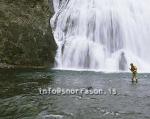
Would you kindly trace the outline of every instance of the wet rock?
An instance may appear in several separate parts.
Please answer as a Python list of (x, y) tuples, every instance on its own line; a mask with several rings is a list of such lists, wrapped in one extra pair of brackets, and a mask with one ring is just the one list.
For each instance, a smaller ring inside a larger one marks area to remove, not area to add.
[[(52, 1), (44, 0), (2, 0), (0, 4), (0, 63), (3, 63), (16, 66), (31, 66), (29, 67), (36, 66), (52, 66), (54, 62), (54, 58), (56, 49), (56, 44), (53, 37), (51, 28), (50, 27), (49, 22), (50, 16), (51, 18), (53, 14), (53, 10)], [(1, 69), (5, 66), (0, 65)]]
[(94, 87), (90, 86), (86, 88), (89, 90), (92, 90), (93, 88)]
[(4, 63), (0, 63), (0, 68), (9, 68), (7, 69), (11, 68), (15, 68), (13, 67), (15, 66)]

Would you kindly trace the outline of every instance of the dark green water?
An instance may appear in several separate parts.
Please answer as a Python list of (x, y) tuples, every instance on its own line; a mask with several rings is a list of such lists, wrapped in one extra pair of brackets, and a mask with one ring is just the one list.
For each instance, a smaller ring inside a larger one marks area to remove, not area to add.
[[(150, 119), (150, 74), (138, 74), (139, 79), (139, 83), (132, 83), (130, 80), (131, 76), (127, 73), (107, 73), (93, 72), (59, 71), (47, 69), (48, 70), (35, 70), (26, 69), (22, 70), (0, 70), (0, 119)], [(102, 95), (84, 95), (86, 94), (78, 95), (80, 94), (72, 95), (40, 95), (38, 88), (48, 88), (46, 87), (56, 88), (58, 87), (66, 89), (76, 89), (92, 87), (91, 90), (96, 89), (102, 89), (108, 94)], [(111, 95), (108, 89), (114, 89), (117, 91), (117, 95)]]

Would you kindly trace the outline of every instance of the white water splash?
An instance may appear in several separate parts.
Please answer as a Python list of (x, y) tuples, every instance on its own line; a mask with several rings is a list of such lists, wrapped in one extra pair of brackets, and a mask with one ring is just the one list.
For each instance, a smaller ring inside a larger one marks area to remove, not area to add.
[(56, 68), (63, 69), (85, 69), (109, 71), (114, 71), (123, 70), (128, 71), (128, 67), (131, 62), (137, 65), (138, 69), (141, 71), (150, 71), (150, 54), (149, 56), (150, 48), (150, 0), (53, 0), (55, 12), (55, 14), (51, 20), (51, 26), (53, 30), (55, 40), (58, 46), (56, 57)]

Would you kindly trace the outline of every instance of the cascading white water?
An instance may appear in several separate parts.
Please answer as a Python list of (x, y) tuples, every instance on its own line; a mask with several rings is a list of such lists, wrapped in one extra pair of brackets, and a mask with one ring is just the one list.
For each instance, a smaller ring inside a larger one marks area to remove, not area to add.
[(119, 70), (128, 70), (129, 65), (131, 62), (137, 65), (138, 69), (141, 71), (150, 71), (150, 54), (149, 56), (150, 48), (150, 0), (53, 0), (54, 6), (55, 14), (51, 20), (51, 26), (53, 30), (54, 37), (58, 46), (56, 57), (56, 68), (69, 69), (82, 69), (118, 71)]

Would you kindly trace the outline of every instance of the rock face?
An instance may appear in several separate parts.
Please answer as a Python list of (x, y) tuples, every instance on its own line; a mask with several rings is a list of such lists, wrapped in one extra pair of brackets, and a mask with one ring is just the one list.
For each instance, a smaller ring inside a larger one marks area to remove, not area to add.
[(53, 13), (52, 2), (51, 0), (1, 0), (0, 5), (0, 63), (4, 63), (6, 64), (20, 66), (28, 66), (32, 67), (37, 66), (49, 66), (53, 64), (54, 63), (54, 59), (56, 48), (56, 46), (52, 33), (49, 23), (49, 20)]

